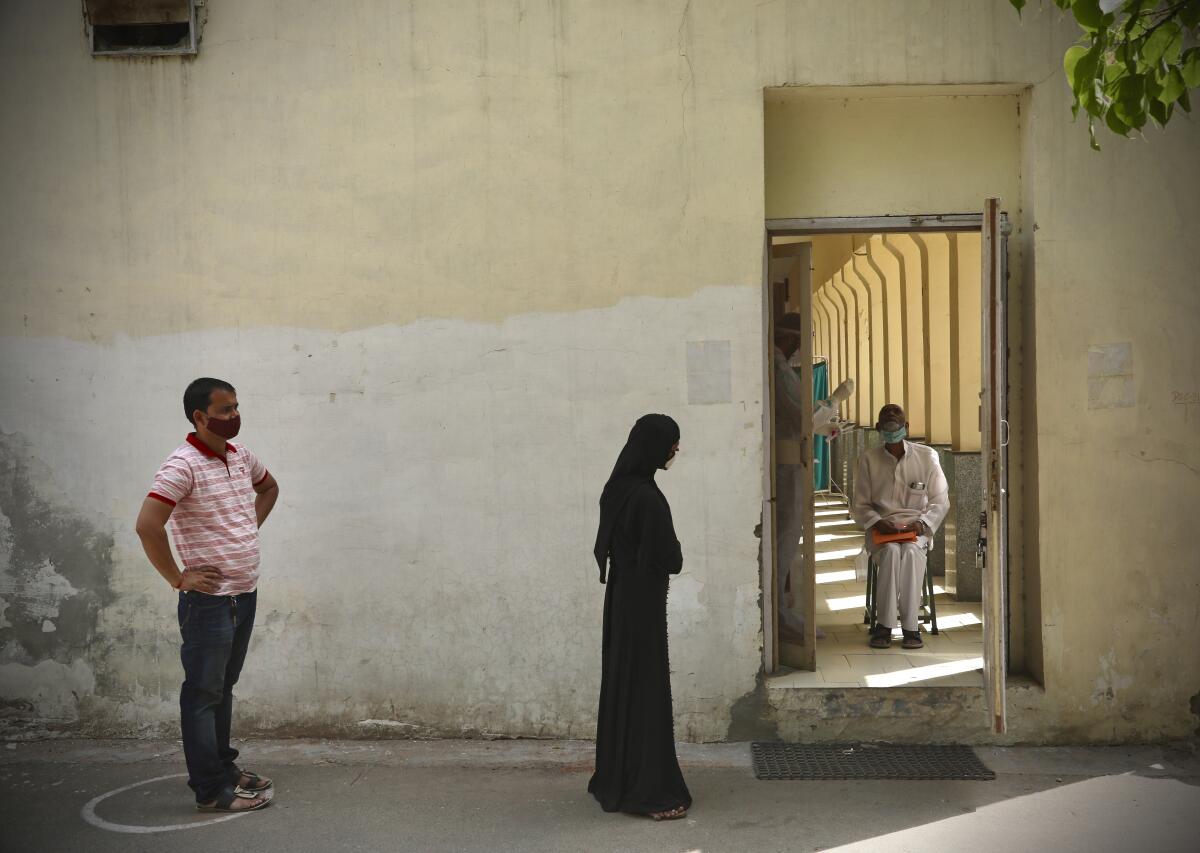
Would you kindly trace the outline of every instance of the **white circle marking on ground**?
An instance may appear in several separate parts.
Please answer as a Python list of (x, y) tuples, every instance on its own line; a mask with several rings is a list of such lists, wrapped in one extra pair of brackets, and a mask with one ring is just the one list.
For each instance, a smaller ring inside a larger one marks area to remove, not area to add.
[(207, 826), (241, 817), (250, 812), (227, 814), (206, 820), (182, 824), (155, 826), (147, 826), (113, 823), (98, 816), (94, 810), (103, 801), (113, 796), (135, 788), (161, 781), (187, 777), (186, 773), (161, 776), (133, 783), (97, 796), (84, 805), (81, 811), (81, 817), (88, 823), (98, 828), (114, 832), (142, 834), (190, 829)]

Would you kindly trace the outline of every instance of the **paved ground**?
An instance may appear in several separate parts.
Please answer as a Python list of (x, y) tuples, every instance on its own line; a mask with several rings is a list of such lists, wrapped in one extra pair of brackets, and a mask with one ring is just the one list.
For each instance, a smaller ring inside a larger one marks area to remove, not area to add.
[[(516, 741), (359, 742), (258, 741), (242, 745), (247, 766), (275, 776), (278, 796), (270, 809), (218, 823), (192, 810), (178, 743), (139, 741), (53, 741), (0, 746), (0, 850), (7, 851), (279, 851), (757, 851), (861, 850), (882, 851), (1136, 851), (1148, 853), (1200, 850), (1200, 759), (1193, 750), (1150, 747), (1082, 749), (979, 749), (980, 755), (999, 775), (995, 782), (759, 782), (751, 775), (748, 745), (681, 746), (681, 759), (696, 802), (688, 819), (668, 824), (602, 812), (584, 791), (591, 764), (591, 745), (580, 742)], [(91, 823), (83, 815), (92, 801)]]

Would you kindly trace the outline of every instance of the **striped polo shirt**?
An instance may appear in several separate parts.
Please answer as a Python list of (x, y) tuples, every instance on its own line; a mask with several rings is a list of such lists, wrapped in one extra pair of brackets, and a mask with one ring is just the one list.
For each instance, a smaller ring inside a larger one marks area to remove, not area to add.
[(222, 573), (222, 579), (216, 595), (233, 595), (251, 592), (256, 588), (260, 558), (258, 526), (255, 511), (255, 486), (263, 482), (268, 472), (259, 459), (245, 446), (237, 447), (227, 441), (225, 457), (216, 454), (193, 433), (166, 460), (157, 472), (149, 497), (174, 507), (168, 522), (173, 542), (183, 564), (183, 571), (208, 566), (216, 568)]

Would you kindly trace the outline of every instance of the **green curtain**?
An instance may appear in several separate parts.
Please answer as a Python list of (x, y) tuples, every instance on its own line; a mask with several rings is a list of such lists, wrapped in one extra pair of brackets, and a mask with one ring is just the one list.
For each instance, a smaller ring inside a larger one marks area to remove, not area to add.
[[(816, 436), (814, 443), (814, 488), (819, 491), (829, 489), (830, 461), (830, 449), (828, 436)], [(817, 401), (827, 399), (829, 392), (828, 363), (820, 362), (813, 365), (813, 386), (814, 408)]]

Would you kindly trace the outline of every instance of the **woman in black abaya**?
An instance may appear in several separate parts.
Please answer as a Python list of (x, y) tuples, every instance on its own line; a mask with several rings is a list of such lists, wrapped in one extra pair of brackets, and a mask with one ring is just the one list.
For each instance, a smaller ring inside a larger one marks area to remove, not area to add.
[(600, 503), (600, 523), (594, 551), (603, 584), (611, 556), (604, 605), (602, 651), (602, 676), (597, 729), (595, 771), (587, 787), (605, 810), (647, 815), (659, 820), (685, 817), (692, 800), (681, 773), (675, 751), (667, 637), (666, 606), (669, 575), (681, 572), (682, 556), (667, 501), (654, 482), (656, 471), (668, 468), (678, 450), (679, 428), (673, 419), (653, 413), (638, 419), (603, 491)]

